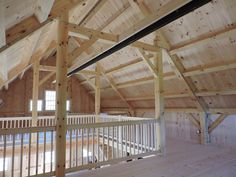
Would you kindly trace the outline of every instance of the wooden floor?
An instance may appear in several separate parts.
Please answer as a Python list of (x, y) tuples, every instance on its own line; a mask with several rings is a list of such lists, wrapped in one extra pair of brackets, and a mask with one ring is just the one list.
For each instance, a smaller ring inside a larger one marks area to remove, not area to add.
[(131, 162), (127, 163), (123, 163), (114, 165), (110, 167), (88, 171), (83, 171), (73, 174), (68, 175), (68, 177), (236, 177), (236, 150), (232, 150), (225, 148), (221, 148), (209, 145), (205, 146), (197, 144), (183, 142), (179, 142), (175, 140), (169, 140), (166, 157), (159, 157), (157, 156)]

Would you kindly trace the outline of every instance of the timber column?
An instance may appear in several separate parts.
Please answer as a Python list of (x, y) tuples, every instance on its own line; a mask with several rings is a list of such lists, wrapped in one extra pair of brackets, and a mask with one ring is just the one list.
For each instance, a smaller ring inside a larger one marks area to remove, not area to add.
[(157, 149), (159, 149), (163, 156), (164, 155), (166, 154), (166, 135), (165, 131), (166, 131), (165, 127), (164, 108), (164, 99), (163, 80), (163, 58), (162, 49), (160, 49), (155, 55), (155, 65), (158, 73), (157, 77), (154, 77), (155, 93), (155, 118), (158, 119), (159, 126), (158, 124), (157, 129)]
[(68, 37), (68, 29), (67, 25), (68, 19), (68, 12), (64, 12), (59, 18), (58, 21), (58, 30), (57, 43), (58, 41), (57, 50), (56, 72), (56, 177), (65, 177), (66, 149), (66, 139), (67, 119), (66, 107), (67, 93), (67, 63), (68, 59), (67, 55)]
[(99, 64), (100, 63), (96, 63), (96, 69), (95, 84), (95, 108), (96, 122), (98, 122), (100, 111), (100, 103), (101, 99), (100, 94), (100, 80), (101, 70)]
[(38, 109), (37, 111), (38, 103), (38, 99), (39, 83), (39, 65), (40, 63), (39, 58), (36, 58), (33, 65), (33, 82), (32, 99), (32, 126), (37, 126), (38, 114)]
[(205, 144), (209, 144), (211, 140), (210, 141), (210, 136), (208, 128), (209, 124), (209, 118), (210, 114), (204, 112), (200, 112), (199, 114), (200, 118), (200, 125), (201, 129), (200, 132), (201, 130), (200, 143), (204, 145)]

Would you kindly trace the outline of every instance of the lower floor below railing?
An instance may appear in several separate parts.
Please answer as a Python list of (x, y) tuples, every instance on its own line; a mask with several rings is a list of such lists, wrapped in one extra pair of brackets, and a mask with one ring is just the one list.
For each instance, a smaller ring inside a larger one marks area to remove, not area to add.
[[(85, 169), (97, 168), (122, 161), (138, 158), (153, 154), (157, 154), (157, 132), (158, 124), (156, 120), (139, 120), (137, 121), (127, 121), (99, 123), (72, 125), (67, 127), (66, 140), (66, 147), (60, 147), (62, 148), (66, 148), (66, 171), (67, 173)], [(55, 174), (56, 151), (60, 150), (55, 148), (56, 134), (55, 127), (34, 127), (26, 129), (12, 129), (0, 130), (0, 176), (5, 177), (11, 176), (15, 177), (32, 176), (50, 176)]]

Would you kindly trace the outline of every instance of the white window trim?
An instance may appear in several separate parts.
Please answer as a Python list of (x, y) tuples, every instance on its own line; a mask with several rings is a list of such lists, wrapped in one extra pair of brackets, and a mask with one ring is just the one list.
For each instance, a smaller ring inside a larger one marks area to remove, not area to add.
[[(37, 107), (37, 110), (38, 112), (42, 112), (43, 111), (43, 100), (42, 99), (38, 100), (37, 106), (39, 106), (39, 102), (41, 102), (41, 110), (38, 110), (38, 107)], [(32, 112), (32, 109), (33, 109), (32, 106), (34, 106), (32, 105), (33, 103), (31, 98), (29, 102), (29, 112)], [(32, 104), (31, 104), (32, 103)]]
[[(44, 106), (45, 110), (46, 111), (50, 111), (48, 112), (52, 111), (55, 111), (56, 109), (56, 91), (54, 90), (45, 90), (45, 108)], [(47, 109), (47, 101), (48, 101), (46, 97), (46, 92), (55, 92), (55, 109)]]
[[(45, 110), (46, 111), (55, 111), (56, 109), (56, 91), (54, 90), (45, 90), (45, 108), (44, 106)], [(47, 109), (47, 104), (46, 93), (47, 91), (51, 92), (55, 92), (55, 109), (51, 110), (53, 109)], [(71, 108), (71, 101), (70, 100), (66, 100), (66, 111), (69, 112)]]

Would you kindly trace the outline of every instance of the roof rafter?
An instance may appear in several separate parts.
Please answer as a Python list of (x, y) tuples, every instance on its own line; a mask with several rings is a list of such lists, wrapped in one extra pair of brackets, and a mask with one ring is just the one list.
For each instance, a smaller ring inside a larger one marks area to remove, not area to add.
[[(196, 92), (196, 95), (200, 97), (216, 96), (225, 95), (236, 95), (236, 88), (234, 89), (221, 90), (215, 91), (214, 90), (208, 91)], [(166, 99), (179, 98), (185, 98), (189, 97), (189, 94), (187, 93), (167, 93), (163, 95)], [(147, 96), (131, 97), (127, 97), (126, 100), (129, 101), (137, 101), (152, 100), (154, 99), (154, 95), (150, 96), (145, 95)], [(109, 100), (115, 100), (118, 98), (109, 98)], [(108, 89), (106, 89), (101, 89), (101, 91), (104, 91)], [(89, 93), (93, 93), (95, 92), (91, 92)]]
[(195, 92), (197, 92), (197, 88), (196, 87), (190, 78), (188, 78), (184, 77), (183, 72), (185, 70), (182, 64), (178, 59), (176, 55), (174, 56), (170, 56), (168, 52), (164, 49), (163, 50), (163, 54), (168, 61), (178, 78), (184, 82), (187, 89), (188, 89), (189, 95), (195, 103), (197, 105), (198, 109), (203, 110), (201, 111), (207, 112), (208, 108), (208, 107), (204, 100), (196, 95)]
[(134, 110), (131, 104), (129, 103), (128, 102), (123, 95), (118, 89), (116, 84), (113, 79), (111, 75), (106, 75), (106, 74), (103, 67), (101, 65), (101, 64), (99, 65), (101, 73), (105, 78), (109, 84), (110, 84), (112, 88), (124, 102), (128, 105), (129, 109)]
[(158, 72), (155, 66), (154, 65), (149, 59), (146, 55), (144, 51), (145, 50), (139, 49), (140, 54), (141, 52), (142, 58), (144, 62), (147, 66), (153, 75), (154, 77), (158, 77)]
[[(71, 64), (86, 50), (90, 47), (97, 41), (99, 41), (97, 40), (99, 39), (94, 36), (93, 36), (87, 41), (85, 41), (85, 43), (79, 47), (75, 49), (70, 53), (68, 59), (69, 57), (69, 63), (71, 63)], [(121, 15), (124, 11), (128, 9), (128, 7), (130, 7), (129, 3), (126, 3), (122, 8), (115, 13), (98, 29), (96, 30), (100, 31), (102, 30), (107, 26)]]
[(85, 26), (89, 20), (93, 18), (94, 14), (95, 16), (96, 14), (103, 6), (108, 0), (98, 0), (96, 4), (91, 9), (80, 22), (79, 25)]
[(170, 55), (171, 53), (172, 55), (184, 50), (201, 45), (203, 45), (213, 41), (228, 37), (228, 36), (232, 36), (232, 35), (236, 34), (236, 27), (232, 27), (234, 28), (228, 28), (221, 30), (219, 30), (213, 33), (207, 34), (205, 34), (193, 40), (188, 41), (183, 43), (172, 47), (170, 51)]

